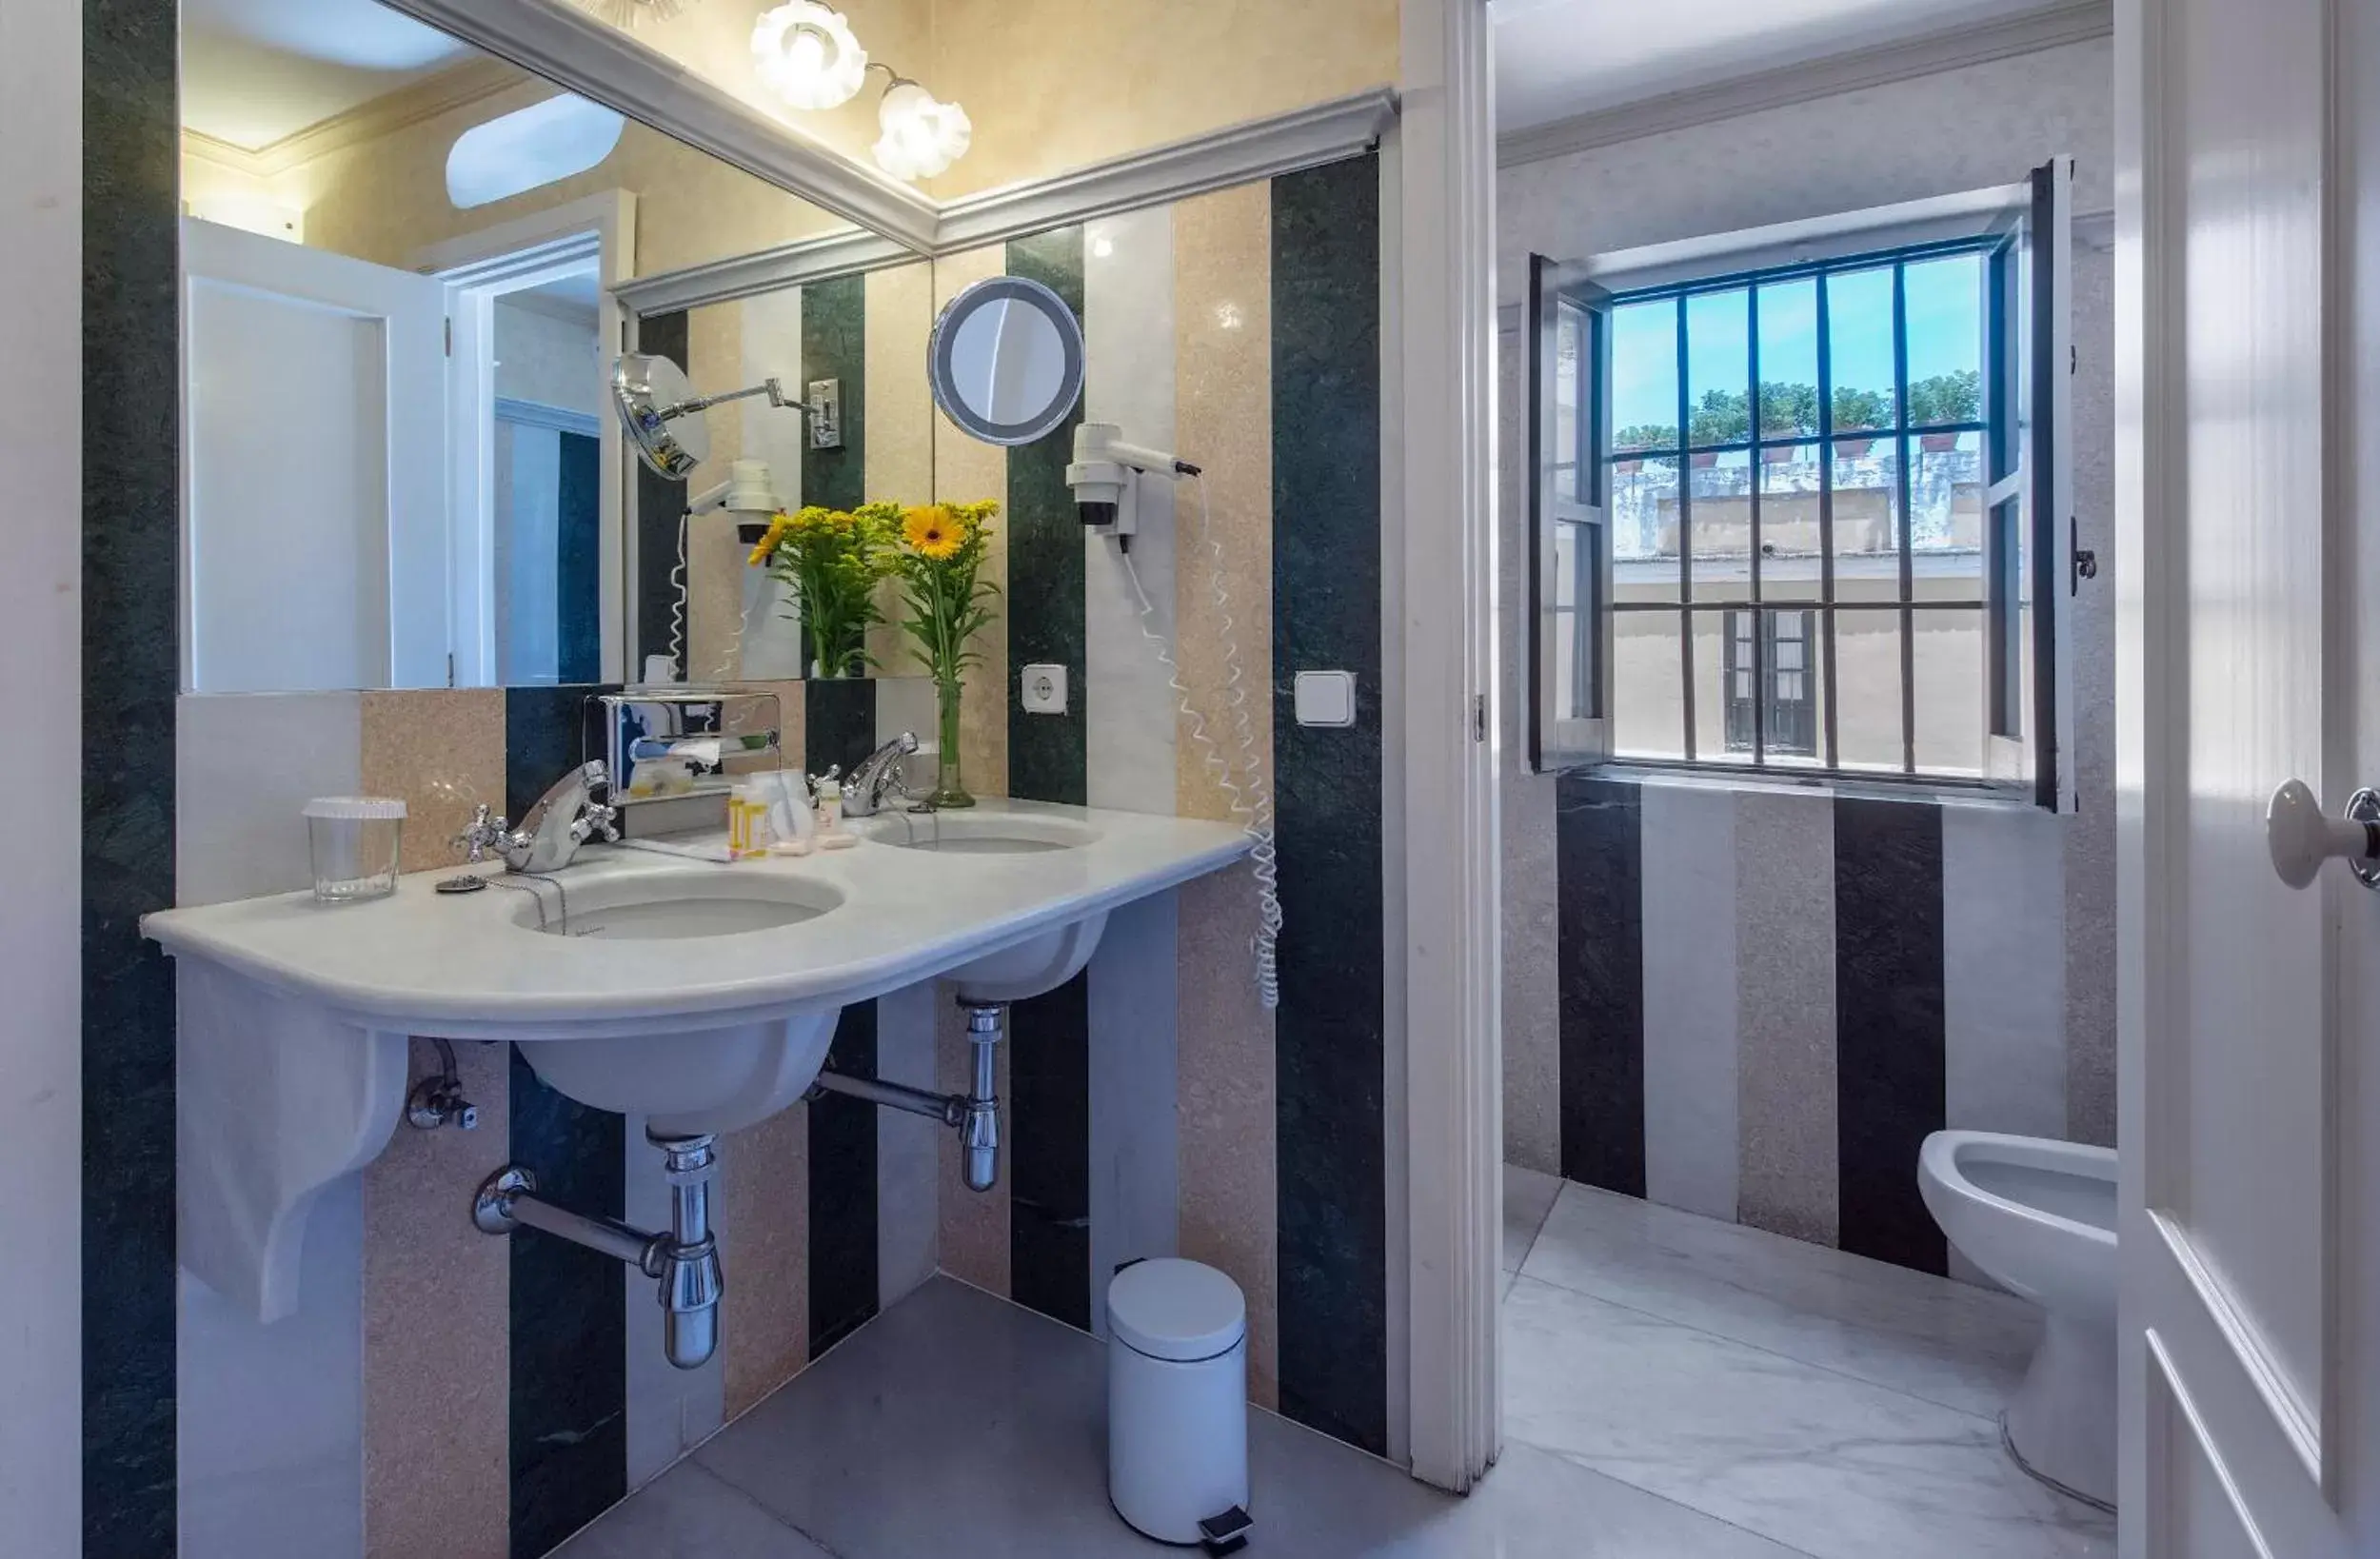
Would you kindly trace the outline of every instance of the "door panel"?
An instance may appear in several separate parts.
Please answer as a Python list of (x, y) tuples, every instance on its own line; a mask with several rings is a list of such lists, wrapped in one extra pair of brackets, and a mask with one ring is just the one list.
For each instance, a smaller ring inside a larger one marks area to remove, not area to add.
[(186, 340), (186, 681), (197, 692), (241, 692), (446, 685), (449, 628), (444, 286), (435, 280), (194, 220), (184, 222)]
[(2352, 607), (2330, 571), (2356, 518), (2336, 479), (2348, 456), (2325, 432), (2344, 410), (2335, 354), (2351, 314), (2338, 285), (2339, 227), (2329, 195), (2346, 168), (2331, 142), (2333, 9), (2323, 0), (2138, 0), (2119, 11), (2119, 902), (2123, 1183), (2123, 1549), (2162, 1559), (2264, 1552), (2297, 1559), (2365, 1551), (2331, 1500), (2354, 1429), (2337, 1419), (2361, 1356), (2336, 1280), (2369, 1233), (2335, 1217), (2342, 1158), (2333, 1108), (2348, 1018), (2340, 1002), (2359, 950), (2337, 934), (2350, 882), (2343, 870), (2297, 892), (2275, 875), (2263, 832), (2267, 799), (2290, 777), (2333, 779), (2354, 751)]

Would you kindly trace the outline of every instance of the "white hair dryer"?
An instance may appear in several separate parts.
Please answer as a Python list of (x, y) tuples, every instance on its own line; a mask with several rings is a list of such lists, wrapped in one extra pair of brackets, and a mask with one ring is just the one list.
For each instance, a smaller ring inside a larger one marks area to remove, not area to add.
[(1067, 467), (1066, 478), (1075, 494), (1081, 523), (1115, 536), (1127, 551), (1130, 537), (1138, 531), (1138, 477), (1142, 474), (1195, 477), (1200, 474), (1200, 468), (1167, 452), (1125, 443), (1117, 424), (1087, 422), (1078, 425), (1073, 445), (1074, 462)]

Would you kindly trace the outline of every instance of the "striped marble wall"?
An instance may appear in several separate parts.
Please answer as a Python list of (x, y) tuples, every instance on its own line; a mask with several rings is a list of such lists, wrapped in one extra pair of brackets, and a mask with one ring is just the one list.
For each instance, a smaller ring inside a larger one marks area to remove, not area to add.
[(1557, 830), (1558, 1170), (1564, 1177), (1931, 1272), (1965, 1274), (1917, 1196), (1915, 1154), (1929, 1131), (1956, 1127), (2068, 1136), (2063, 854), (2065, 820), (2026, 808), (1979, 802), (1735, 789), (1717, 783), (1602, 779), (1581, 772), (1558, 780)]
[[(481, 1177), (509, 1157), (528, 1162), (569, 1205), (651, 1226), (666, 1222), (666, 1188), (639, 1121), (581, 1110), (544, 1085), (507, 1047), (458, 1045), (466, 1095), (482, 1107), (477, 1132), (399, 1133), (358, 1181), (327, 1192), (308, 1224), (302, 1312), (264, 1328), (185, 1278), (170, 1336), (178, 1365), (178, 1520), (181, 1552), (303, 1559), (447, 1553), (455, 1559), (534, 1559), (799, 1371), (819, 1352), (936, 1270), (935, 1128), (922, 1120), (871, 1120), (861, 1150), (800, 1107), (724, 1139), (716, 1217), (731, 1279), (722, 1353), (703, 1371), (678, 1372), (664, 1362), (649, 1283), (570, 1245), (529, 1233), (504, 1242), (477, 1234), (461, 1213)], [(186, 904), (300, 888), (311, 879), (297, 809), (307, 796), (365, 790), (407, 798), (407, 869), (430, 869), (453, 859), (446, 841), (481, 799), (517, 809), (580, 756), (585, 688), (183, 697), (176, 720), (177, 876)], [(883, 1074), (922, 1083), (931, 1072), (933, 1004), (930, 992), (905, 993), (866, 1008)], [(916, 684), (887, 681), (848, 684), (865, 701), (866, 741), (917, 723)], [(823, 764), (825, 749), (804, 747), (804, 684), (781, 683), (791, 752)]]
[[(1211, 710), (1241, 691), (1256, 754), (1281, 768), (1284, 1003), (1272, 1015), (1256, 1000), (1249, 949), (1257, 909), (1246, 873), (1220, 874), (1115, 915), (1093, 965), (1069, 987), (1016, 1008), (1002, 1059), (1007, 1163), (990, 1196), (965, 1192), (946, 1131), (832, 1097), (725, 1138), (715, 1214), (730, 1279), (721, 1356), (690, 1373), (665, 1366), (648, 1283), (534, 1231), (496, 1242), (459, 1215), (469, 1192), (495, 1164), (521, 1158), (574, 1207), (650, 1224), (665, 1219), (665, 1189), (639, 1122), (577, 1109), (503, 1046), (458, 1046), (478, 1132), (400, 1133), (363, 1176), (326, 1194), (308, 1228), (302, 1313), (265, 1329), (185, 1279), (170, 1332), (179, 1450), (171, 1520), (188, 1555), (535, 1559), (940, 1268), (1095, 1332), (1103, 1276), (1133, 1257), (1180, 1252), (1231, 1271), (1251, 1296), (1251, 1394), (1329, 1432), (1381, 1450), (1387, 1404), (1379, 925), (1378, 168), (1370, 158), (1029, 239), (936, 268), (935, 292), (1010, 267), (1043, 278), (1080, 306), (1091, 341), (1085, 410), (1205, 464), (1212, 552), (1198, 546), (1196, 490), (1151, 505), (1132, 558), (1160, 635), (1180, 628), (1183, 681)], [(1081, 528), (1061, 477), (1072, 430), (1011, 453), (943, 433), (882, 450), (859, 420), (839, 462), (802, 460), (801, 494), (823, 503), (919, 485), (1006, 505), (994, 570), (1010, 593), (969, 704), (969, 778), (981, 791), (1226, 818), (1148, 643), (1116, 548)], [(297, 809), (307, 796), (364, 789), (408, 799), (407, 869), (449, 862), (448, 839), (483, 799), (517, 813), (582, 753), (588, 687), (183, 698), (176, 714), (176, 884), (185, 904), (301, 887), (309, 878)], [(804, 288), (767, 329), (799, 329), (802, 367), (856, 382), (922, 358), (922, 270)], [(850, 1010), (835, 1040), (837, 1064), (926, 1086), (965, 1086), (956, 1007), (929, 985)], [(782, 682), (788, 748), (819, 767), (931, 720), (930, 689), (913, 681)], [(1277, 706), (1296, 667), (1356, 669), (1365, 718), (1354, 731), (1300, 732)], [(1068, 664), (1078, 694), (1066, 717), (1015, 714), (1011, 667), (1038, 659)], [(743, 322), (648, 318), (645, 345), (693, 356), (760, 326)], [(1226, 614), (1242, 641), (1236, 681), (1219, 648)]]
[[(1130, 556), (1155, 633), (1178, 638), (1183, 683), (1216, 721), (1203, 734), (1236, 751), (1243, 710), (1249, 749), (1274, 772), (1281, 833), (1283, 1001), (1276, 1014), (1257, 1002), (1249, 963), (1257, 903), (1245, 872), (1219, 874), (1115, 919), (1093, 964), (1074, 985), (1016, 1009), (1002, 1088), (1012, 1106), (1010, 1172), (989, 1198), (957, 1193), (955, 1153), (945, 1150), (942, 1248), (948, 1271), (1095, 1332), (1106, 1276), (1132, 1256), (1182, 1253), (1228, 1271), (1250, 1295), (1252, 1395), (1301, 1421), (1378, 1451), (1387, 1446), (1387, 1363), (1381, 844), (1378, 164), (1369, 157), (1068, 228), (937, 264), (938, 300), (991, 274), (1033, 275), (1080, 308), (1088, 339), (1084, 413), (1204, 466), (1201, 487), (1151, 488)], [(1226, 819), (1195, 723), (1178, 714), (1119, 548), (1081, 526), (1061, 480), (1073, 426), (1012, 452), (974, 444), (943, 423), (937, 432), (937, 496), (1002, 499), (1005, 516), (995, 555), (1009, 607), (967, 696), (965, 764), (1016, 796)], [(1285, 696), (1299, 668), (1346, 668), (1358, 674), (1361, 718), (1350, 730), (1303, 731), (1286, 717)], [(1026, 715), (1015, 706), (1019, 667), (1041, 661), (1066, 665), (1075, 693), (1065, 716)], [(945, 1086), (963, 1076), (964, 1046), (945, 1015), (940, 1065)], [(1236, 669), (1221, 654), (1226, 621), (1240, 644)]]

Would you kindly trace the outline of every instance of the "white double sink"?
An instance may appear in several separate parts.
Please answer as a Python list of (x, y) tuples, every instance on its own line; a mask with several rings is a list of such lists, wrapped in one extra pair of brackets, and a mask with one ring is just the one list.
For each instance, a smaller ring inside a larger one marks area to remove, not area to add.
[(293, 1312), (306, 1214), (323, 1188), (377, 1157), (392, 1135), (407, 1087), (409, 1036), (516, 1041), (545, 1082), (586, 1106), (643, 1116), (656, 1135), (687, 1135), (746, 1127), (800, 1100), (817, 1077), (843, 1007), (932, 978), (947, 979), (969, 1000), (1016, 1001), (1061, 985), (1087, 963), (1112, 909), (1226, 865), (1245, 852), (1245, 838), (1229, 824), (1021, 802), (989, 802), (971, 812), (856, 821), (863, 842), (848, 850), (712, 866), (633, 850), (594, 848), (549, 878), (506, 878), (479, 893), (436, 893), (451, 870), (409, 875), (389, 898), (335, 906), (297, 894), (160, 913), (143, 925), (178, 961), (178, 1188), (182, 1265), (267, 1321)]

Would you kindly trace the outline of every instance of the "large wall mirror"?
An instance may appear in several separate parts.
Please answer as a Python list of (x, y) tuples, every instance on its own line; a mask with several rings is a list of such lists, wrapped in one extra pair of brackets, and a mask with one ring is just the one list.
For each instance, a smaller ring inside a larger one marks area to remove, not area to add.
[[(693, 681), (796, 677), (810, 669), (785, 582), (750, 562), (750, 541), (777, 507), (931, 500), (932, 411), (922, 369), (933, 299), (925, 262), (787, 285), (690, 308), (641, 312), (622, 290), (843, 230), (846, 225), (808, 202), (368, 0), (187, 0), (184, 7), (185, 387), (184, 685), (206, 693), (628, 681), (666, 655)], [(839, 387), (837, 439), (814, 444), (811, 418), (757, 394), (701, 411), (705, 461), (677, 483), (641, 467), (612, 411), (611, 372), (624, 347), (668, 359), (703, 397), (777, 382), (796, 400), (817, 380)]]

